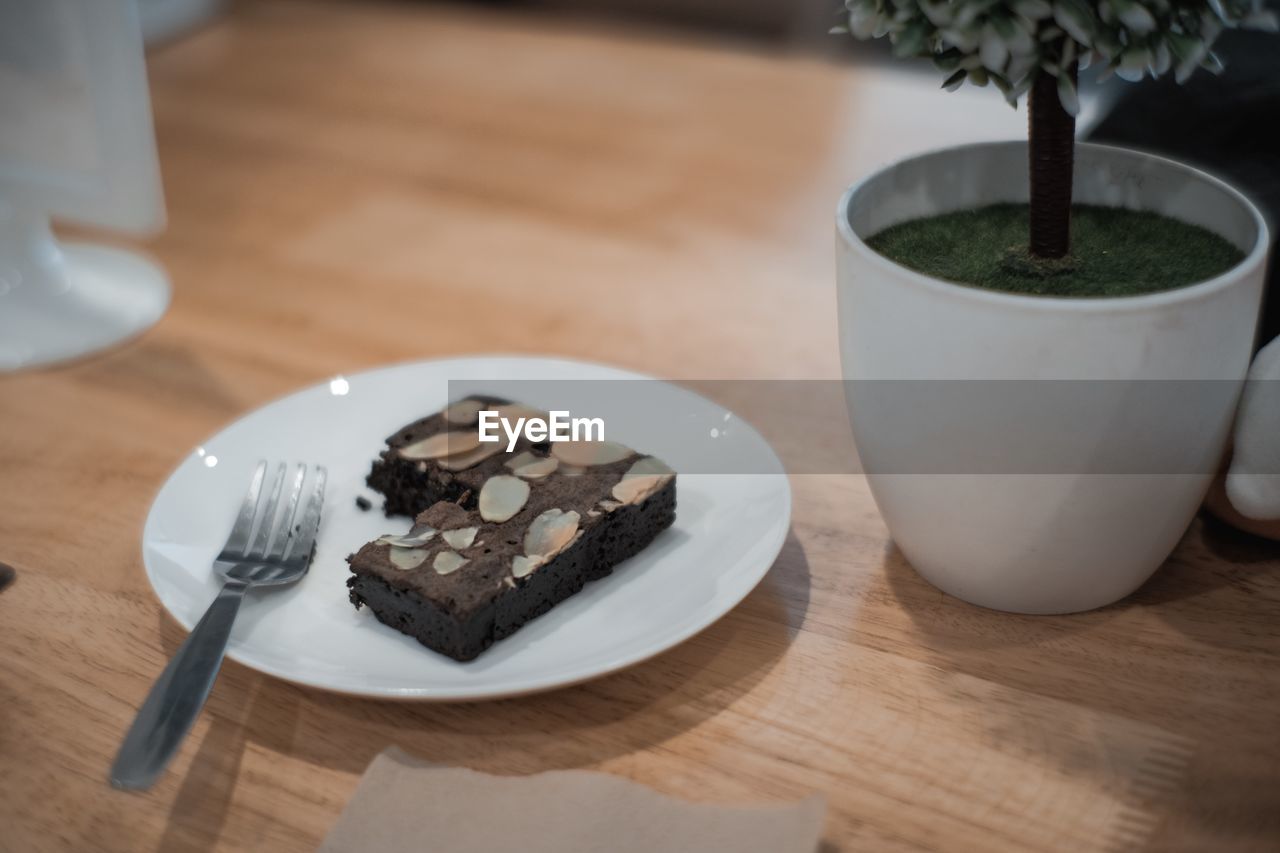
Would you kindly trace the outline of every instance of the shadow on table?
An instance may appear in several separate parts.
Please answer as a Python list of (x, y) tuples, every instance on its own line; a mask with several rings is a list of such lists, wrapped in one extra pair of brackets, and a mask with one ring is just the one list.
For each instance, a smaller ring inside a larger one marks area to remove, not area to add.
[[(1121, 601), (1093, 611), (1059, 616), (1029, 616), (988, 610), (946, 595), (919, 576), (892, 542), (885, 552), (883, 568), (889, 587), (922, 635), (929, 639), (929, 650), (962, 653), (995, 649), (1032, 649), (1073, 634), (1125, 630), (1123, 623), (1107, 628), (1112, 621), (1124, 623), (1139, 612), (1147, 612), (1195, 642), (1241, 651), (1260, 651), (1280, 656), (1280, 632), (1280, 623), (1266, 617), (1280, 600), (1280, 544), (1236, 530), (1208, 516), (1198, 517), (1164, 565), (1139, 589)], [(1263, 621), (1275, 626), (1261, 648), (1248, 630), (1241, 631), (1241, 621)], [(1063, 698), (1078, 699), (1073, 690), (1063, 690)], [(982, 659), (975, 659), (975, 666), (981, 670)], [(990, 667), (992, 675), (1005, 669)]]
[(149, 336), (101, 354), (48, 368), (54, 370), (75, 369), (78, 381), (88, 386), (170, 405), (183, 411), (225, 419), (244, 413), (246, 401), (217, 374), (195, 348), (185, 344), (169, 342)]
[[(362, 699), (300, 687), (259, 674), (227, 660), (206, 709), (212, 723), (183, 780), (168, 819), (164, 848), (212, 846), (225, 822), (242, 755), (250, 745), (358, 775), (380, 751), (394, 744), (427, 761), (502, 774), (525, 774), (586, 766), (658, 745), (718, 714), (755, 686), (783, 656), (804, 620), (809, 600), (809, 566), (802, 547), (792, 532), (766, 579), (734, 611), (678, 647), (624, 671), (577, 686), (521, 698), (471, 703), (417, 703)], [(178, 625), (162, 613), (161, 632), (166, 653), (173, 654), (186, 635)]]
[(1052, 754), (1059, 740), (1042, 729), (1041, 722), (1015, 719), (1021, 706), (1013, 693), (1009, 705), (985, 705), (982, 714), (993, 749), (1024, 749), (1052, 759), (1066, 774), (1126, 774), (1141, 808), (1172, 817), (1151, 828), (1144, 841), (1157, 846), (1177, 838), (1199, 839), (1207, 845), (1244, 829), (1249, 838), (1280, 837), (1280, 811), (1275, 810), (1275, 767), (1280, 758), (1280, 742), (1262, 710), (1280, 701), (1280, 550), (1276, 543), (1250, 536), (1209, 518), (1197, 518), (1165, 565), (1141, 588), (1119, 603), (1090, 612), (1063, 616), (1024, 616), (985, 610), (939, 592), (913, 570), (895, 545), (886, 550), (883, 567), (891, 593), (911, 619), (916, 646), (906, 652), (947, 672), (972, 676), (1002, 687), (1111, 715), (1117, 732), (1129, 726), (1149, 734), (1154, 752), (1177, 753), (1176, 769), (1152, 785), (1141, 766), (1115, 770), (1103, 732), (1097, 732), (1097, 761), (1081, 762), (1079, 752)]

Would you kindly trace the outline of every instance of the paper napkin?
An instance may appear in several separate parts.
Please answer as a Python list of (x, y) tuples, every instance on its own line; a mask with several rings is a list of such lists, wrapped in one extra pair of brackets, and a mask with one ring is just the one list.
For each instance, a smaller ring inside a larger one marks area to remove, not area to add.
[(730, 806), (692, 803), (670, 797), (623, 778), (590, 771), (553, 771), (525, 777), (494, 776), (462, 768), (432, 766), (393, 748), (377, 756), (366, 771), (348, 805), (320, 847), (321, 853), (400, 853), (414, 849), (439, 853), (601, 853), (814, 853), (820, 843), (825, 805), (820, 795), (787, 805)]

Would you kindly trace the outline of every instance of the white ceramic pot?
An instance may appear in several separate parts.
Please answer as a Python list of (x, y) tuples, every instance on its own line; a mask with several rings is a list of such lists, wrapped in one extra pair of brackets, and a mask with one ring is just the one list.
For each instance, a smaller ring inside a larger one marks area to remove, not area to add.
[[(903, 220), (1002, 202), (1027, 202), (1027, 145), (1015, 142), (969, 145), (902, 160), (854, 185), (841, 200), (837, 217), (837, 261), (841, 355), (854, 438), (876, 502), (898, 547), (918, 572), (944, 591), (977, 605), (1026, 613), (1065, 613), (1095, 608), (1116, 601), (1140, 586), (1171, 553), (1201, 503), (1224, 447), (1252, 350), (1268, 250), (1267, 224), (1243, 195), (1209, 175), (1170, 160), (1124, 149), (1081, 143), (1076, 148), (1074, 195), (1076, 202), (1150, 210), (1208, 228), (1240, 247), (1247, 257), (1232, 270), (1210, 281), (1140, 297), (1066, 299), (1010, 294), (953, 284), (910, 271), (869, 249), (864, 239)], [(1185, 403), (1171, 412), (1168, 389), (1176, 389)], [(1078, 380), (1069, 383), (1021, 382), (999, 384), (991, 380)], [(909, 384), (902, 380), (948, 380)]]

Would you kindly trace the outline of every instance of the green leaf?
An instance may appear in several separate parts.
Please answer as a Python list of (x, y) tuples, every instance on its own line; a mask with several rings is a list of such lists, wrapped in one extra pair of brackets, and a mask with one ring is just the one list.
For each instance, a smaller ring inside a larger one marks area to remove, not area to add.
[(1016, 108), (1017, 102), (1017, 95), (1011, 83), (1001, 75), (993, 73), (989, 75), (992, 82), (1002, 94), (1006, 102), (1012, 107)]
[(1091, 47), (1094, 52), (1098, 54), (1101, 59), (1109, 61), (1122, 53), (1125, 47), (1117, 37), (1107, 30), (1102, 30), (1095, 36), (1093, 45)]
[(1158, 40), (1153, 53), (1154, 57), (1150, 67), (1153, 76), (1160, 76), (1165, 74), (1170, 70), (1172, 62), (1171, 52), (1166, 40)]
[(973, 26), (984, 14), (996, 4), (996, 0), (961, 0), (957, 2), (953, 1), (953, 5), (959, 8), (954, 16), (952, 26), (958, 29), (966, 29)]
[(1152, 52), (1144, 46), (1138, 46), (1125, 51), (1122, 55), (1115, 74), (1128, 82), (1138, 82), (1144, 77), (1147, 70), (1154, 60)]
[(1156, 20), (1146, 8), (1134, 0), (1110, 0), (1120, 21), (1133, 33), (1143, 35), (1156, 29)]
[(1203, 41), (1193, 36), (1178, 32), (1170, 32), (1166, 34), (1165, 39), (1174, 57), (1180, 60), (1186, 60), (1194, 57), (1197, 63), (1205, 52)]
[(1178, 60), (1175, 69), (1175, 80), (1179, 83), (1185, 82), (1200, 64), (1208, 52), (1207, 44), (1202, 40), (1195, 37), (1177, 33), (1169, 33), (1167, 39), (1174, 57)]
[(922, 20), (915, 20), (908, 24), (906, 28), (899, 33), (894, 41), (893, 55), (901, 58), (918, 56), (924, 47), (929, 30), (927, 23)]
[(965, 53), (970, 53), (977, 50), (979, 46), (979, 38), (977, 34), (971, 31), (954, 28), (946, 28), (939, 32), (943, 42)]
[(980, 55), (983, 65), (994, 72), (1003, 69), (1009, 58), (1009, 50), (1005, 42), (992, 24), (987, 24), (983, 29), (981, 38)]
[(943, 0), (919, 0), (920, 9), (933, 25), (940, 28), (947, 26), (953, 22), (952, 4)]
[(964, 69), (960, 69), (948, 77), (943, 83), (941, 88), (953, 92), (960, 88), (967, 76), (968, 72)]
[(1023, 27), (1016, 19), (1002, 15), (993, 15), (990, 20), (990, 24), (1004, 41), (1009, 53), (1014, 55), (1029, 53), (1035, 49), (1035, 41), (1030, 30)]
[(941, 53), (935, 54), (932, 58), (935, 67), (944, 72), (951, 72), (960, 66), (963, 55), (958, 51), (954, 49), (949, 49)]
[(880, 22), (880, 15), (872, 2), (862, 2), (849, 10), (848, 27), (853, 36), (859, 39), (867, 39), (873, 37)]
[(1039, 65), (1041, 59), (1040, 54), (1038, 52), (1017, 56), (1013, 56), (1005, 70), (1006, 76), (1011, 80), (1020, 80), (1031, 74)]
[(1057, 87), (1060, 102), (1065, 111), (1074, 118), (1079, 112), (1079, 103), (1077, 91), (1068, 74), (1063, 74), (1057, 77)]
[(1223, 22), (1221, 18), (1207, 10), (1203, 10), (1200, 16), (1200, 25), (1198, 34), (1207, 46), (1212, 44), (1222, 32), (1223, 26)]
[(1054, 4), (1054, 21), (1078, 42), (1086, 47), (1091, 45), (1093, 36), (1097, 30), (1097, 20), (1090, 6), (1081, 0), (1057, 0)]
[(1046, 0), (1015, 0), (1013, 4), (1014, 11), (1033, 21), (1038, 21), (1052, 16), (1053, 12), (1052, 5)]

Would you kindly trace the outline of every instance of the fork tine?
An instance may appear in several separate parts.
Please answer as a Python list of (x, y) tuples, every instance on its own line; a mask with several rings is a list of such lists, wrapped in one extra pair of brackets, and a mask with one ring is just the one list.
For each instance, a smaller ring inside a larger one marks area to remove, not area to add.
[(320, 519), (327, 473), (323, 466), (316, 466), (312, 494), (308, 500), (302, 520), (297, 524), (296, 535), (288, 540), (289, 544), (283, 559), (300, 559), (305, 561), (310, 559)]
[(262, 508), (260, 524), (249, 548), (244, 555), (252, 559), (258, 559), (265, 558), (266, 552), (276, 520), (279, 505), (279, 501), (287, 468), (287, 463), (281, 462), (277, 467), (272, 479), (269, 497), (264, 501), (260, 501)]
[(264, 459), (258, 463), (252, 477), (250, 486), (243, 500), (232, 530), (224, 547), (224, 552), (230, 553), (243, 554), (253, 528), (253, 524), (268, 463)]
[(288, 496), (286, 507), (281, 515), (281, 521), (272, 538), (267, 553), (267, 560), (272, 561), (282, 561), (288, 545), (293, 535), (292, 531), (295, 523), (301, 494), (307, 469), (306, 463), (300, 463)]

